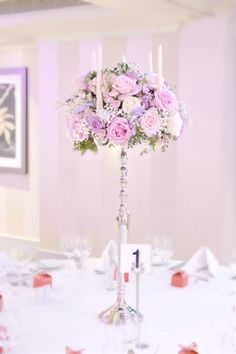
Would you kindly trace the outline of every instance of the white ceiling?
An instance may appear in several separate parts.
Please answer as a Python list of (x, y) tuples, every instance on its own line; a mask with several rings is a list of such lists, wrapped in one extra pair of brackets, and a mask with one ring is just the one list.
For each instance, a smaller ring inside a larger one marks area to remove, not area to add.
[[(175, 30), (184, 23), (203, 16), (212, 16), (225, 14), (228, 10), (230, 6), (235, 0), (87, 0), (84, 5), (83, 1), (73, 0), (0, 0), (0, 46), (31, 43), (36, 40), (47, 37), (70, 38), (93, 34), (100, 35), (104, 35), (112, 33), (123, 33), (129, 31), (140, 31), (144, 30), (157, 31), (168, 31)], [(1, 5), (8, 6), (8, 14), (1, 14)], [(23, 2), (26, 7), (28, 3), (27, 12), (21, 12), (20, 6)], [(42, 3), (45, 3), (47, 9), (42, 11)], [(64, 7), (74, 2), (77, 6)], [(12, 8), (9, 12), (9, 4)]]

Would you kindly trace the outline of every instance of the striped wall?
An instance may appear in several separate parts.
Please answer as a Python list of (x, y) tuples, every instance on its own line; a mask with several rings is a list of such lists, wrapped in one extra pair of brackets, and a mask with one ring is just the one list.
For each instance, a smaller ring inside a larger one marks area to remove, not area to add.
[[(202, 24), (197, 22), (193, 27), (183, 28), (180, 33), (154, 34), (133, 34), (118, 37), (113, 36), (86, 38), (70, 41), (40, 40), (35, 48), (11, 51), (1, 51), (0, 65), (27, 65), (29, 69), (29, 162), (30, 170), (27, 176), (0, 175), (0, 234), (40, 241), (42, 249), (59, 250), (60, 237), (64, 234), (73, 233), (92, 236), (95, 255), (99, 254), (107, 241), (117, 236), (114, 220), (118, 206), (119, 182), (119, 156), (117, 151), (102, 151), (96, 156), (89, 154), (81, 157), (78, 152), (74, 152), (65, 134), (63, 114), (56, 104), (71, 92), (73, 79), (90, 68), (92, 51), (98, 44), (102, 44), (104, 65), (108, 66), (113, 65), (125, 54), (128, 60), (138, 62), (143, 70), (147, 69), (148, 51), (156, 53), (158, 44), (162, 42), (164, 51), (164, 75), (175, 84), (182, 97), (186, 97), (191, 102), (194, 119), (199, 119), (198, 124), (188, 124), (183, 137), (189, 144), (182, 142), (173, 143), (165, 154), (158, 152), (139, 157), (139, 149), (129, 152), (129, 194), (128, 199), (131, 216), (130, 241), (142, 241), (152, 234), (160, 234), (173, 237), (175, 241), (176, 257), (186, 257), (203, 244), (208, 244), (222, 260), (228, 255), (229, 249), (222, 250), (221, 243), (224, 225), (222, 211), (224, 178), (221, 167), (216, 159), (211, 160), (212, 152), (205, 151), (204, 159), (199, 159), (199, 140), (202, 134), (204, 142), (212, 128), (210, 121), (206, 130), (202, 129), (204, 122), (204, 107), (196, 110), (194, 98), (197, 92), (202, 103), (207, 104), (191, 77), (191, 66), (187, 63), (197, 64), (197, 52), (204, 47), (206, 54), (204, 71), (211, 67), (212, 56), (223, 48), (223, 42), (217, 42), (210, 57), (205, 46), (204, 38), (190, 46), (192, 36), (198, 37), (197, 33)], [(204, 198), (205, 208), (201, 210), (199, 191), (205, 196), (210, 187), (203, 184), (203, 175), (207, 168), (207, 184), (212, 180), (216, 181), (211, 186), (211, 194), (217, 198)], [(215, 101), (216, 122), (221, 128), (222, 120), (221, 105)], [(227, 34), (226, 23), (214, 20), (214, 30)], [(222, 137), (219, 133), (215, 138), (214, 146), (219, 153), (222, 148)], [(215, 63), (214, 70), (218, 71), (222, 61), (227, 64), (227, 57), (223, 55), (220, 62)], [(209, 88), (213, 96), (220, 94), (211, 83)], [(205, 25), (210, 32), (212, 24), (206, 22)], [(185, 65), (188, 69), (186, 75), (184, 70)], [(195, 72), (196, 79), (199, 75)]]

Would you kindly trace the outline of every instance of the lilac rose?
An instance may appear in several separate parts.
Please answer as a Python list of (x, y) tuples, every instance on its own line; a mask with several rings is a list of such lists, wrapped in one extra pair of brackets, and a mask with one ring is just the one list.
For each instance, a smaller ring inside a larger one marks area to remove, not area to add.
[(108, 127), (107, 131), (107, 135), (111, 143), (118, 145), (122, 145), (126, 144), (129, 139), (133, 134), (133, 132), (129, 125), (129, 124), (126, 118), (125, 118), (118, 117), (114, 119)]
[(92, 115), (91, 115), (87, 118), (87, 122), (89, 127), (92, 131), (92, 132), (97, 133), (103, 128), (103, 123), (101, 119), (98, 115), (94, 114)]
[(148, 109), (142, 116), (139, 121), (141, 127), (145, 133), (148, 137), (154, 136), (160, 128), (161, 124), (159, 115), (157, 110), (155, 107), (151, 107), (153, 108)]
[(157, 91), (155, 93), (154, 103), (157, 108), (159, 108), (164, 109), (168, 111), (172, 111), (178, 108), (178, 102), (176, 97), (172, 92), (167, 89), (163, 89), (165, 90)]

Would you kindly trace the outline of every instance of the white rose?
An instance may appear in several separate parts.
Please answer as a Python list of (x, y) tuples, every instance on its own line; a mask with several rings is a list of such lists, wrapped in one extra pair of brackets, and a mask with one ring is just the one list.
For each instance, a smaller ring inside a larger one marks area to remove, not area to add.
[(183, 123), (183, 122), (180, 116), (179, 112), (175, 112), (170, 118), (168, 122), (167, 127), (168, 130), (171, 135), (177, 138), (180, 135)]
[(132, 113), (132, 111), (140, 107), (141, 106), (140, 101), (137, 97), (129, 96), (124, 99), (122, 108), (125, 113), (130, 114)]

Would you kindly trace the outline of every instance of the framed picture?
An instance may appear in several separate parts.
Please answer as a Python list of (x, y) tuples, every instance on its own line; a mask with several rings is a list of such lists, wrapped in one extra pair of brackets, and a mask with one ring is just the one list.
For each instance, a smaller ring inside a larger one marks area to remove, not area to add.
[(27, 153), (26, 149), (27, 129), (27, 68), (23, 67), (18, 68), (0, 68), (0, 172), (27, 174)]

